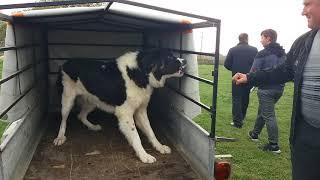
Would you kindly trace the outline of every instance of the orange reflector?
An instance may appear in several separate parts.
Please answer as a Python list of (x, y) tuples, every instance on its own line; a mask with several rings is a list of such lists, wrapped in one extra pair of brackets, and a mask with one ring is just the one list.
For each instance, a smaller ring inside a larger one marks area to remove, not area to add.
[[(181, 24), (192, 24), (191, 21), (187, 20), (183, 20), (182, 19)], [(192, 29), (188, 29), (183, 32), (185, 33), (192, 33), (193, 32)]]
[(24, 13), (20, 11), (18, 12), (16, 12), (12, 13), (12, 16), (17, 17), (23, 17), (24, 15)]
[(215, 180), (227, 180), (229, 177), (231, 173), (231, 166), (229, 162), (225, 161), (218, 161), (220, 162), (215, 162), (214, 172)]

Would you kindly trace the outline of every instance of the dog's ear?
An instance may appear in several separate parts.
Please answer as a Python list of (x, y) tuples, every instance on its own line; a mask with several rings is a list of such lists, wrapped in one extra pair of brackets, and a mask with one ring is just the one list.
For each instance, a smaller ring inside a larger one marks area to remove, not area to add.
[(139, 52), (137, 58), (138, 63), (140, 68), (144, 71), (148, 73), (154, 70), (160, 62), (161, 56), (161, 49), (155, 48), (153, 49), (147, 49), (140, 51)]

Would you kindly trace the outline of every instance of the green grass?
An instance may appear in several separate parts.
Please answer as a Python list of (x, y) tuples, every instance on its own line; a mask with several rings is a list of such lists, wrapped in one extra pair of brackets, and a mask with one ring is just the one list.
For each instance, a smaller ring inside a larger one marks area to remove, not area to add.
[[(256, 91), (250, 94), (250, 102), (246, 118), (242, 129), (237, 129), (230, 126), (230, 122), (232, 121), (231, 106), (231, 72), (220, 66), (219, 69), (219, 82), (218, 87), (217, 110), (216, 135), (220, 136), (237, 138), (237, 142), (217, 142), (216, 147), (216, 154), (231, 154), (233, 157), (231, 161), (232, 163), (232, 175), (231, 179), (250, 180), (284, 180), (291, 179), (291, 175), (290, 152), (288, 139), (289, 135), (290, 121), (292, 104), (293, 88), (293, 83), (287, 83), (284, 94), (276, 105), (276, 113), (279, 130), (279, 142), (282, 153), (278, 155), (261, 151), (258, 146), (268, 143), (266, 129), (265, 127), (259, 137), (259, 142), (253, 142), (249, 140), (247, 135), (248, 131), (252, 129), (256, 117), (258, 104)], [(211, 106), (212, 96), (212, 90), (211, 86), (201, 83), (200, 82), (201, 102)], [(209, 131), (211, 124), (211, 120), (209, 115), (204, 109), (203, 113), (193, 120)], [(208, 79), (212, 79), (211, 72), (213, 67), (209, 65), (199, 65), (199, 75), (204, 78)]]
[[(7, 125), (8, 124), (0, 120), (0, 137), (1, 137)], [(3, 60), (3, 56), (0, 56), (0, 80), (2, 75)]]

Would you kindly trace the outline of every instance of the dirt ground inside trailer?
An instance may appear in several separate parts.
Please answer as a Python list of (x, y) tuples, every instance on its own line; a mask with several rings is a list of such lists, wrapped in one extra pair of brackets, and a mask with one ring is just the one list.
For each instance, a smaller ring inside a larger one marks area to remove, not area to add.
[(89, 115), (89, 119), (94, 123), (98, 123), (103, 126), (103, 131), (95, 132), (88, 130), (72, 113), (69, 119), (66, 132), (67, 140), (62, 146), (54, 146), (53, 141), (57, 134), (60, 124), (60, 116), (56, 114), (50, 116), (49, 125), (47, 130), (40, 142), (24, 178), (26, 180), (92, 180), (114, 180), (123, 179), (170, 180), (183, 180), (200, 179), (198, 175), (191, 169), (190, 165), (186, 162), (172, 145), (154, 129), (159, 141), (170, 146), (173, 153), (164, 155), (155, 150), (143, 135), (139, 132), (143, 145), (147, 152), (154, 156), (158, 160), (152, 164), (145, 164), (140, 161), (135, 154), (132, 148), (127, 142), (125, 138), (118, 129), (115, 117), (97, 112)]

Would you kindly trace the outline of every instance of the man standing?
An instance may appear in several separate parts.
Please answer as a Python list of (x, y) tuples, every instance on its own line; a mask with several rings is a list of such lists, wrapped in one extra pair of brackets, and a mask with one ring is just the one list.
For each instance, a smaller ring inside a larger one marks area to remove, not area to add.
[[(245, 73), (249, 72), (255, 57), (257, 53), (257, 48), (248, 45), (248, 34), (242, 32), (239, 36), (239, 41), (238, 45), (230, 49), (227, 55), (224, 65), (226, 69), (232, 71), (232, 76), (238, 72)], [(243, 124), (243, 121), (246, 115), (247, 108), (249, 103), (249, 98), (251, 86), (245, 85), (238, 86), (232, 83), (232, 109), (233, 121), (231, 125), (237, 128), (241, 128)]]
[[(282, 95), (284, 88), (284, 84), (265, 84), (258, 86), (257, 94), (259, 101), (259, 105), (258, 112), (255, 124), (253, 130), (248, 133), (250, 139), (254, 141), (258, 141), (258, 137), (262, 130), (265, 124), (267, 129), (269, 143), (263, 146), (263, 151), (270, 151), (276, 153), (281, 153), (278, 143), (278, 129), (276, 117), (275, 112), (275, 105)], [(271, 29), (267, 29), (261, 32), (261, 44), (263, 45), (264, 49), (258, 52), (256, 56), (251, 69), (250, 72), (252, 72), (271, 69), (276, 66), (283, 63), (286, 57), (285, 50), (276, 42), (277, 38), (277, 34), (275, 30)]]
[(294, 79), (294, 90), (293, 105), (291, 123), (290, 141), (292, 168), (292, 174), (293, 180), (303, 180), (320, 179), (320, 172), (319, 168), (320, 160), (320, 78), (320, 0), (304, 0), (304, 7), (302, 13), (308, 19), (308, 27), (312, 29), (298, 38), (293, 44), (288, 54), (285, 63), (270, 71), (259, 71), (247, 74), (237, 73), (232, 79), (238, 84), (248, 83), (252, 85), (265, 84), (273, 84), (286, 82)]

